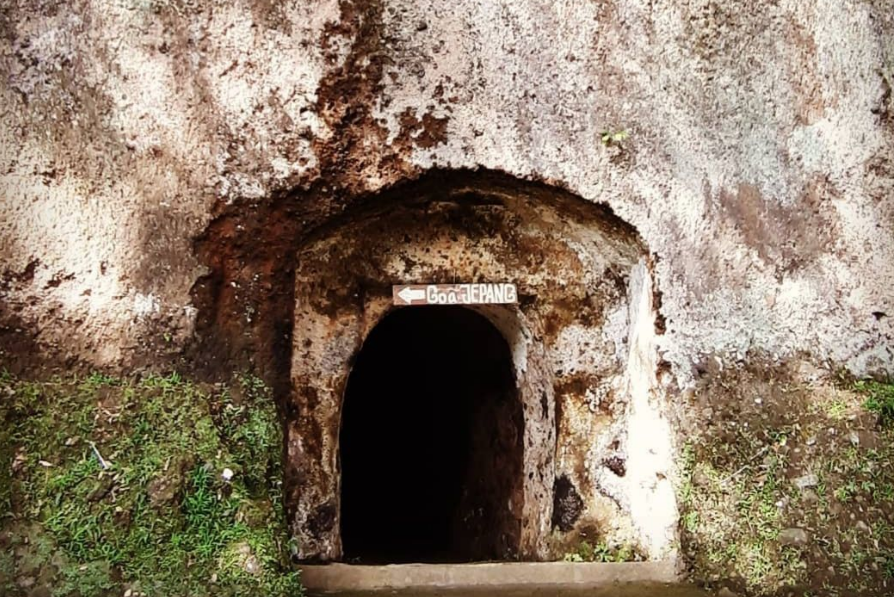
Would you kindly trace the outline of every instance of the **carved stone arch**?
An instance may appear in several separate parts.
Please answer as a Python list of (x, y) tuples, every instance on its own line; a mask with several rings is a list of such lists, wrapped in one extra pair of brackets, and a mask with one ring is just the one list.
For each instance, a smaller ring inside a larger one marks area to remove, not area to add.
[[(341, 560), (339, 437), (343, 401), (352, 365), (370, 332), (392, 310), (391, 285), (408, 283), (515, 282), (519, 291), (518, 305), (474, 307), (497, 328), (511, 349), (517, 391), (524, 417), (522, 502), (516, 510), (521, 531), (510, 559), (538, 560), (550, 558), (572, 528), (618, 519), (612, 530), (644, 545), (665, 546), (632, 521), (631, 478), (605, 482), (602, 462), (626, 454), (632, 386), (650, 392), (654, 382), (630, 383), (631, 347), (638, 342), (631, 329), (640, 294), (651, 291), (645, 248), (635, 231), (605, 208), (557, 189), (498, 176), (440, 174), (372, 197), (306, 239), (296, 255), (294, 325), (285, 476), (287, 503), (301, 561)], [(563, 506), (553, 493), (558, 475), (583, 495), (584, 506), (568, 521), (557, 525)]]

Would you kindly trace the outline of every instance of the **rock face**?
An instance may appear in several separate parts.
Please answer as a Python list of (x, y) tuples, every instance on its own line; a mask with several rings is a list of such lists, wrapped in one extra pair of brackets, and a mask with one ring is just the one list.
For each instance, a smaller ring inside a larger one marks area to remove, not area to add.
[(797, 528), (788, 528), (780, 532), (779, 539), (780, 544), (792, 547), (805, 547), (809, 542), (809, 536), (805, 530)]
[[(617, 316), (592, 325), (625, 345), (602, 368), (584, 367), (602, 381), (561, 384), (581, 337), (568, 319), (553, 333), (569, 350), (543, 351), (541, 367), (550, 374), (556, 435), (590, 443), (546, 467), (569, 477), (590, 509), (600, 500), (635, 520), (674, 520), (666, 479), (673, 452), (650, 444), (668, 436), (663, 404), (694, 378), (760, 354), (780, 361), (795, 355), (848, 368), (855, 374), (894, 373), (894, 98), (894, 0), (807, 3), (790, 0), (746, 6), (709, 0), (475, 2), (321, 0), (293, 2), (183, 0), (99, 3), (9, 2), (0, 16), (0, 356), (12, 368), (45, 363), (121, 369), (175, 364), (215, 375), (253, 366), (273, 382), (299, 439), (319, 436), (326, 460), (306, 478), (295, 468), (291, 488), (313, 487), (308, 504), (331, 514), (337, 459), (326, 434), (337, 430), (339, 374), (302, 382), (306, 370), (325, 371), (334, 361), (305, 359), (293, 328), (302, 321), (301, 285), (315, 259), (325, 269), (324, 253), (301, 253), (370, 210), (439, 188), (472, 189), (469, 199), (496, 185), (506, 197), (571, 197), (546, 223), (557, 231), (592, 206), (631, 243), (582, 246), (558, 233), (553, 244), (575, 255), (620, 254), (593, 267), (529, 287), (574, 293), (613, 262), (617, 300), (596, 300), (596, 311)], [(627, 407), (602, 424), (600, 387), (614, 383)], [(669, 543), (663, 522), (649, 532), (629, 530), (655, 556)], [(379, 285), (398, 270), (396, 261), (367, 247)], [(307, 387), (325, 388), (334, 398), (309, 416)], [(591, 439), (596, 429), (626, 429), (623, 443)], [(368, 324), (336, 301), (330, 316)], [(354, 335), (333, 350), (347, 358), (364, 336)], [(518, 270), (507, 256), (493, 269), (510, 280)], [(537, 520), (549, 522), (550, 498), (539, 501)], [(329, 536), (316, 555), (337, 552), (337, 540)], [(448, 274), (420, 261), (417, 274)], [(562, 411), (561, 391), (579, 399)], [(321, 286), (339, 281), (321, 274)]]
[[(577, 524), (598, 527), (604, 537), (618, 543), (642, 545), (645, 553), (658, 557), (669, 550), (677, 515), (669, 481), (672, 465), (671, 433), (663, 412), (663, 393), (657, 382), (656, 318), (648, 253), (635, 231), (608, 211), (543, 185), (524, 185), (506, 177), (468, 175), (461, 182), (445, 179), (399, 188), (346, 215), (300, 245), (295, 272), (290, 412), (297, 413), (288, 428), (286, 481), (296, 516), (294, 529), (302, 559), (336, 559), (340, 557), (340, 436), (346, 431), (342, 416), (348, 380), (355, 358), (383, 317), (393, 310), (391, 285), (417, 281), (512, 280), (518, 284), (518, 306), (474, 306), (506, 340), (511, 354), (520, 423), (521, 474), (496, 485), (520, 485), (499, 502), (510, 528), (521, 528), (500, 552), (532, 560), (550, 557), (554, 479), (557, 474), (589, 496), (570, 524), (560, 520), (557, 526), (567, 532)], [(390, 393), (422, 393), (422, 384), (395, 379), (379, 399), (386, 402)], [(409, 341), (409, 351), (433, 350), (444, 335)], [(437, 422), (408, 416), (408, 426), (437, 430)], [(459, 342), (471, 347), (485, 340), (471, 331)], [(482, 476), (497, 479), (511, 467), (506, 462)], [(487, 425), (490, 444), (500, 436), (501, 425)], [(397, 349), (388, 362), (409, 361)], [(389, 459), (386, 466), (401, 469), (397, 459)], [(451, 375), (437, 366), (431, 375)], [(406, 451), (418, 449), (418, 443), (407, 442)], [(460, 425), (450, 433), (463, 433)]]
[[(889, 0), (741, 7), (711, 1), (617, 2), (356, 2), (216, 3), (178, 0), (98, 7), (87, 2), (11, 4), (3, 13), (0, 58), (3, 64), (0, 242), (6, 347), (32, 345), (93, 364), (114, 365), (177, 353), (214, 308), (249, 328), (265, 317), (261, 296), (286, 271), (293, 237), (353, 205), (357, 198), (432, 169), (488, 168), (566, 188), (592, 202), (604, 203), (637, 229), (654, 255), (667, 330), (661, 349), (677, 375), (686, 377), (707, 354), (743, 359), (751, 349), (784, 356), (803, 349), (861, 372), (891, 370), (892, 238), (894, 6)], [(602, 144), (603, 131), (630, 133), (620, 146)], [(211, 304), (202, 289), (213, 284)]]

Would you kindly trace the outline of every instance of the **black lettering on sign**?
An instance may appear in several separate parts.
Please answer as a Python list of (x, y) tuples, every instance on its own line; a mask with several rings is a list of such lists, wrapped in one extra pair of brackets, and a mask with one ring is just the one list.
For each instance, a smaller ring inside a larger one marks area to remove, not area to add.
[(516, 286), (511, 283), (475, 283), (473, 284), (461, 284), (393, 285), (393, 301), (395, 305), (405, 306), (424, 305), (462, 305), (485, 304), (516, 304), (518, 299)]

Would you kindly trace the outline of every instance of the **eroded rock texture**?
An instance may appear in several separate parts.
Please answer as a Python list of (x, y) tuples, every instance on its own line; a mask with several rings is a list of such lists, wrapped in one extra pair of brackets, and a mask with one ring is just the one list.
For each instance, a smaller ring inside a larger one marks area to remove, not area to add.
[[(448, 283), (454, 280), (516, 280), (520, 304), (510, 307), (491, 305), (475, 307), (503, 336), (511, 353), (521, 425), (512, 425), (521, 435), (522, 468), (497, 485), (519, 484), (488, 518), (511, 520), (520, 530), (501, 552), (528, 559), (550, 558), (554, 477), (563, 474), (589, 496), (577, 519), (615, 541), (643, 545), (645, 553), (659, 557), (669, 549), (677, 510), (667, 477), (671, 475), (670, 431), (657, 403), (664, 398), (657, 381), (656, 320), (647, 250), (633, 229), (604, 208), (541, 185), (523, 185), (504, 176), (468, 176), (461, 182), (436, 179), (402, 187), (348, 213), (303, 242), (297, 255), (290, 399), (288, 409), (286, 490), (295, 510), (295, 531), (301, 559), (338, 559), (342, 554), (338, 516), (342, 486), (339, 445), (345, 390), (355, 357), (392, 308), (392, 285), (419, 280)], [(379, 391), (385, 409), (391, 393), (404, 393), (425, 401), (424, 386), (408, 371), (405, 383), (394, 379), (388, 391)], [(423, 342), (408, 337), (407, 351), (426, 351), (444, 341), (437, 333)], [(397, 349), (389, 358), (398, 368), (414, 366)], [(629, 476), (615, 472), (629, 459), (637, 464)], [(487, 428), (496, 443), (506, 430), (497, 424)], [(511, 463), (494, 466), (490, 477), (504, 476)], [(472, 345), (481, 340), (469, 329), (465, 341)], [(407, 417), (409, 427), (433, 425)], [(449, 367), (431, 370), (434, 375), (452, 375)], [(406, 439), (404, 450), (415, 451), (417, 443)], [(385, 469), (401, 465), (391, 461), (380, 464)], [(425, 464), (406, 468), (408, 476)]]
[[(537, 197), (591, 203), (626, 241), (589, 250), (558, 234), (546, 245), (526, 242), (524, 214), (513, 228), (503, 220), (489, 272), (509, 279), (529, 275), (528, 290), (552, 301), (528, 305), (537, 373), (518, 377), (548, 384), (552, 441), (580, 447), (567, 456), (559, 450), (529, 491), (552, 491), (554, 476), (565, 475), (584, 498), (583, 519), (635, 521), (616, 532), (639, 540), (648, 555), (664, 551), (664, 526), (645, 532), (634, 523), (654, 515), (645, 494), (672, 505), (663, 480), (672, 458), (648, 443), (667, 431), (658, 396), (755, 354), (777, 361), (797, 355), (862, 374), (894, 374), (894, 0), (736, 3), (709, 0), (377, 1), (125, 0), (114, 2), (8, 0), (0, 12), (0, 356), (13, 369), (36, 363), (120, 369), (176, 365), (218, 375), (253, 366), (275, 385), (292, 435), (317, 445), (288, 444), (296, 463), (303, 448), (326, 458), (308, 481), (293, 469), (290, 490), (312, 485), (309, 503), (318, 532), (318, 554), (337, 554), (336, 452), (324, 448), (337, 428), (338, 404), (330, 401), (319, 415), (336, 421), (322, 430), (302, 410), (302, 387), (318, 386), (338, 396), (341, 372), (300, 385), (305, 360), (292, 325), (302, 321), (295, 293), (314, 261), (301, 252), (336, 229), (390, 202), (431, 195), (432, 188), (500, 188), (500, 196), (534, 198), (520, 213), (535, 214)], [(371, 237), (398, 243), (386, 230), (347, 247), (369, 257), (347, 275), (363, 281), (363, 263), (377, 267), (374, 295), (385, 271), (409, 282), (414, 265), (362, 244)], [(530, 552), (543, 555), (553, 500), (541, 495)], [(336, 322), (355, 288), (336, 285), (319, 301)], [(487, 237), (488, 208), (478, 205), (460, 226), (469, 239)], [(584, 334), (601, 334), (607, 348), (576, 353)], [(553, 263), (562, 279), (537, 278), (537, 260)], [(453, 275), (447, 260), (441, 269), (421, 265), (416, 273)], [(356, 336), (336, 349), (349, 356), (362, 337)], [(616, 255), (590, 267), (583, 255)], [(448, 226), (421, 231), (432, 243)], [(673, 521), (670, 505), (658, 518)]]
[[(2, 14), (2, 212), (0, 218), (6, 347), (34, 343), (65, 357), (108, 366), (178, 353), (211, 309), (248, 327), (268, 325), (257, 295), (289, 270), (283, 251), (294, 235), (340, 212), (359, 197), (430, 169), (489, 168), (567, 188), (591, 201), (605, 203), (638, 230), (655, 256), (668, 333), (662, 342), (666, 357), (684, 377), (708, 353), (743, 358), (750, 349), (781, 355), (804, 350), (863, 372), (890, 369), (892, 296), (892, 45), (894, 5), (885, 0), (808, 4), (793, 1), (751, 6), (710, 1), (437, 3), (416, 2), (8, 2)], [(601, 132), (629, 131), (621, 148), (603, 146)]]

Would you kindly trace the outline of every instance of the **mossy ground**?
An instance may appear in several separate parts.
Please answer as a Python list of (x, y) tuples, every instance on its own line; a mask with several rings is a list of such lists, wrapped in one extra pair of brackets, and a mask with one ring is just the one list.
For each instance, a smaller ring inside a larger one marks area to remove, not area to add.
[[(99, 375), (34, 382), (1, 375), (0, 386), (0, 595), (119, 596), (129, 590), (134, 595), (300, 595), (299, 575), (289, 566), (289, 548), (281, 498), (281, 432), (270, 393), (259, 380), (246, 375), (225, 386), (200, 386), (174, 375), (125, 381)], [(224, 468), (234, 472), (231, 481), (224, 480)]]
[(710, 586), (730, 586), (740, 595), (808, 595), (830, 597), (850, 595), (894, 595), (894, 415), (894, 386), (872, 382), (835, 382), (800, 384), (787, 381), (783, 372), (749, 372), (735, 379), (721, 379), (697, 393), (691, 406), (699, 423), (686, 446), (680, 495), (682, 544), (694, 579)]

